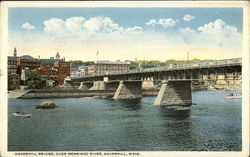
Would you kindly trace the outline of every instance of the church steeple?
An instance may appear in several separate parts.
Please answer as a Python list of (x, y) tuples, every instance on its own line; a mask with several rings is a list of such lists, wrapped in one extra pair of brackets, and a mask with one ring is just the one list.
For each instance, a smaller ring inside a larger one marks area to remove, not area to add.
[(14, 50), (14, 57), (17, 57), (17, 51), (15, 47)]
[(56, 59), (60, 59), (59, 51), (58, 53), (57, 51), (56, 58)]

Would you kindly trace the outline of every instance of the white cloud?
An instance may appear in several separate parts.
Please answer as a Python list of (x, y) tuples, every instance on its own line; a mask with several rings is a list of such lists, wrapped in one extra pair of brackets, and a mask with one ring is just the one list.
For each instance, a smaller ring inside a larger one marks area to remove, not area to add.
[(183, 28), (179, 29), (179, 32), (182, 34), (186, 35), (187, 34), (194, 33), (196, 31), (192, 29), (189, 27), (185, 27), (187, 28)]
[(223, 20), (219, 19), (218, 19), (213, 22), (209, 22), (208, 24), (204, 24), (204, 25), (197, 28), (197, 30), (201, 32), (201, 33), (216, 34), (222, 35), (231, 34), (237, 33), (237, 28), (235, 26), (227, 25)]
[(183, 16), (183, 20), (186, 21), (190, 21), (194, 19), (195, 17), (189, 14), (187, 14)]
[(128, 33), (126, 34), (133, 33), (139, 33), (143, 31), (142, 27), (137, 26), (124, 28), (116, 23), (109, 17), (106, 17), (101, 16), (97, 17), (92, 17), (88, 19), (86, 19), (83, 17), (71, 17), (65, 20), (64, 20), (57, 18), (52, 18), (45, 21), (44, 22), (44, 32), (51, 34), (61, 35), (65, 35), (69, 36), (72, 35), (75, 37), (87, 38), (88, 37), (93, 37), (93, 35), (114, 34), (121, 34)]
[(85, 22), (85, 18), (81, 17), (73, 17), (66, 19), (65, 24), (65, 28), (71, 32), (73, 34), (78, 33), (82, 31), (84, 22)]
[(107, 17), (95, 17), (91, 18), (89, 20), (85, 21), (84, 25), (84, 29), (88, 30), (86, 31), (95, 32), (103, 32), (110, 33), (115, 31), (119, 31), (121, 29), (119, 25), (113, 22), (111, 18)]
[(23, 24), (21, 28), (24, 29), (31, 30), (35, 29), (35, 26), (31, 25), (31, 24), (27, 22)]
[(161, 26), (166, 28), (170, 27), (174, 27), (178, 21), (179, 20), (175, 20), (171, 18), (164, 18), (166, 19), (162, 18), (157, 21), (156, 19), (151, 19), (145, 24), (151, 26), (155, 27), (153, 26), (157, 25), (161, 25)]
[(125, 32), (130, 33), (141, 33), (143, 30), (143, 28), (138, 26), (133, 26), (135, 27), (130, 27), (126, 29), (125, 28)]
[(222, 48), (233, 49), (240, 49), (242, 45), (242, 36), (240, 32), (238, 32), (237, 28), (234, 26), (226, 24), (222, 19), (216, 19), (216, 20), (203, 25), (196, 28), (197, 31), (194, 30), (188, 27), (184, 28), (181, 28), (179, 31), (183, 36), (184, 34), (183, 38), (186, 43), (200, 45), (213, 46)]
[(62, 19), (56, 18), (51, 18), (51, 19), (44, 21), (44, 26), (45, 24), (44, 30), (46, 33), (55, 34), (64, 34), (65, 32), (65, 23)]
[(153, 19), (149, 19), (151, 20), (145, 24), (148, 25), (150, 25), (154, 27), (157, 23), (158, 24), (157, 20)]

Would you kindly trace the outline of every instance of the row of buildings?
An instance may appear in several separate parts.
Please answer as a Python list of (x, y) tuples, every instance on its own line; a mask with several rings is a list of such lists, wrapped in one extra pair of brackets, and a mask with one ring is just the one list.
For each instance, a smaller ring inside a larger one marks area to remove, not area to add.
[(114, 61), (96, 61), (92, 64), (88, 66), (80, 66), (76, 68), (71, 68), (70, 62), (65, 61), (65, 58), (61, 58), (59, 53), (56, 54), (55, 57), (50, 57), (49, 59), (45, 59), (35, 58), (29, 55), (17, 56), (17, 51), (15, 47), (13, 56), (8, 56), (8, 86), (10, 89), (17, 88), (21, 85), (25, 85), (25, 80), (27, 80), (27, 76), (25, 76), (25, 70), (37, 70), (42, 82), (47, 86), (54, 86), (63, 85), (65, 78), (70, 77), (80, 77), (86, 75), (105, 74), (115, 72), (128, 71), (130, 66), (130, 62)]
[(57, 52), (56, 56), (48, 59), (45, 59), (35, 58), (29, 55), (17, 56), (17, 51), (15, 47), (13, 56), (8, 56), (8, 87), (14, 88), (18, 88), (21, 85), (25, 85), (25, 80), (27, 79), (25, 75), (25, 71), (28, 70), (37, 70), (41, 79), (41, 81), (47, 85), (52, 86), (61, 85), (64, 83), (64, 79), (68, 76), (70, 76), (70, 62), (66, 62), (64, 58), (60, 58), (60, 54)]
[(92, 64), (88, 66), (80, 66), (76, 68), (72, 68), (71, 71), (71, 77), (80, 77), (85, 75), (89, 75), (104, 74), (115, 72), (128, 71), (129, 71), (130, 66), (130, 62), (124, 62), (117, 60), (119, 61), (96, 61)]

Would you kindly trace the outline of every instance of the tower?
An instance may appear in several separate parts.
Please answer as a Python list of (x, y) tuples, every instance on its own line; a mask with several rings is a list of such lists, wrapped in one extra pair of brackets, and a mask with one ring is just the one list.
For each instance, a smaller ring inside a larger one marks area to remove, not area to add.
[(14, 57), (17, 57), (17, 51), (15, 47), (14, 50)]
[(60, 59), (60, 56), (58, 51), (55, 58), (57, 59)]

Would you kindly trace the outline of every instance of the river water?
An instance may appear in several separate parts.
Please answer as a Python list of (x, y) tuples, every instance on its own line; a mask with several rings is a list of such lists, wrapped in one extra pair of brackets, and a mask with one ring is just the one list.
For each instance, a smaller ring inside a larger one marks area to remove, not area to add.
[[(59, 151), (59, 150), (72, 151), (170, 151), (241, 151), (241, 123), (242, 119), (241, 114), (241, 99), (226, 99), (226, 95), (232, 92), (239, 93), (242, 91), (199, 91), (197, 92), (192, 92), (193, 102), (198, 104), (192, 106), (190, 112), (172, 113), (161, 107), (152, 105), (156, 97), (145, 97), (138, 101), (117, 101), (109, 99), (87, 98), (40, 99), (9, 99), (8, 132), (8, 151)], [(40, 110), (34, 108), (44, 101), (50, 101), (54, 101), (59, 107), (55, 109), (47, 110)], [(24, 112), (33, 114), (31, 118), (19, 117), (12, 116), (12, 112)]]

